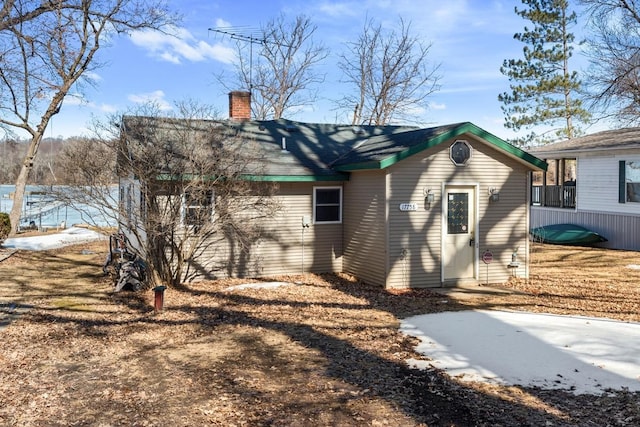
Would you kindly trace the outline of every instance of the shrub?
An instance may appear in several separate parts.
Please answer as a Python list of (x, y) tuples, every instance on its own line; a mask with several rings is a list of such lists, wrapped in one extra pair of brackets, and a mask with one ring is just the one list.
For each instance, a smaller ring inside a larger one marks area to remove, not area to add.
[(0, 212), (0, 243), (8, 236), (11, 230), (11, 227), (9, 215), (6, 213)]

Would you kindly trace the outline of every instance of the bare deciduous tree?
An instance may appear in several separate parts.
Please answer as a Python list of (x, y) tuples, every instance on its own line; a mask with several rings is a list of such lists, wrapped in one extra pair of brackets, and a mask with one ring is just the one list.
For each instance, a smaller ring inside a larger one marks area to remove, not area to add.
[[(260, 40), (258, 51), (254, 53), (252, 46), (247, 47), (246, 42), (238, 42), (238, 60), (236, 64), (236, 84), (252, 93), (252, 111), (253, 117), (260, 120), (281, 118), (286, 114), (313, 103), (318, 95), (316, 85), (324, 82), (324, 76), (317, 73), (315, 67), (327, 57), (328, 51), (323, 45), (315, 43), (312, 38), (317, 28), (307, 16), (297, 16), (294, 21), (287, 21), (283, 14), (261, 28), (259, 37), (255, 37), (254, 41)], [(219, 76), (218, 80), (229, 90), (238, 90), (224, 81), (224, 76)]]
[[(280, 206), (272, 196), (276, 188), (275, 184), (254, 179), (263, 174), (264, 163), (262, 153), (257, 143), (238, 137), (236, 129), (215, 118), (210, 108), (191, 102), (185, 102), (177, 106), (174, 117), (161, 116), (157, 108), (149, 106), (133, 115), (126, 115), (120, 120), (115, 119), (98, 131), (102, 139), (88, 140), (67, 150), (64, 161), (71, 165), (78, 164), (72, 184), (64, 190), (65, 196), (111, 215), (150, 267), (155, 283), (175, 285), (196, 276), (206, 276), (221, 270), (227, 275), (241, 274), (251, 258), (250, 247), (262, 237), (261, 218), (271, 218)], [(120, 195), (113, 191), (113, 170), (120, 176)], [(88, 149), (86, 142), (98, 153), (83, 161)], [(103, 164), (102, 158), (117, 159), (117, 163)], [(222, 257), (217, 251), (228, 251)]]
[(594, 109), (599, 109), (601, 114), (612, 115), (622, 122), (631, 124), (640, 122), (640, 3), (636, 0), (581, 0), (587, 8), (592, 35), (588, 40), (591, 66), (588, 73), (589, 90)]
[(13, 232), (17, 231), (26, 184), (46, 128), (54, 115), (58, 113), (66, 96), (74, 89), (80, 89), (83, 79), (88, 73), (102, 65), (97, 61), (96, 54), (101, 47), (107, 43), (109, 36), (139, 29), (159, 29), (176, 22), (178, 18), (170, 13), (165, 0), (86, 0), (81, 2), (70, 0), (47, 1), (14, 0), (3, 4), (0, 14), (0, 126), (28, 132), (31, 140), (17, 179), (13, 208), (10, 215)]
[(357, 41), (347, 43), (347, 52), (341, 55), (339, 65), (344, 74), (346, 82), (354, 88), (353, 94), (347, 95), (337, 102), (341, 109), (354, 110), (353, 124), (389, 125), (394, 119), (405, 120), (415, 116), (415, 109), (423, 109), (422, 102), (430, 95), (439, 89), (438, 65), (430, 65), (428, 56), (431, 45), (422, 43), (418, 37), (411, 34), (410, 25), (399, 19), (399, 31), (385, 31), (382, 26), (370, 19), (366, 23)]
[(59, 0), (51, 0), (47, 1), (37, 0), (4, 0), (0, 13), (0, 31), (8, 29), (22, 23), (35, 19), (41, 15), (55, 10), (61, 8), (78, 8), (75, 4), (70, 2)]

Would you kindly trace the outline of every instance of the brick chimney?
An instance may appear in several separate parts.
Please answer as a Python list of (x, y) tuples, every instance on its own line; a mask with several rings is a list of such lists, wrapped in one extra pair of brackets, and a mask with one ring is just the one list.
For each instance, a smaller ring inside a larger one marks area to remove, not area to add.
[(234, 121), (245, 121), (251, 119), (251, 93), (244, 91), (233, 91), (229, 93), (229, 118)]

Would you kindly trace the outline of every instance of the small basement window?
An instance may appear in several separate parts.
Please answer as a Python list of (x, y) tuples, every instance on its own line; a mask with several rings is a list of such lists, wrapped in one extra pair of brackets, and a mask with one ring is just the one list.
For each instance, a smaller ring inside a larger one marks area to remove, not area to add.
[(314, 187), (313, 200), (314, 223), (342, 223), (342, 208), (342, 187)]

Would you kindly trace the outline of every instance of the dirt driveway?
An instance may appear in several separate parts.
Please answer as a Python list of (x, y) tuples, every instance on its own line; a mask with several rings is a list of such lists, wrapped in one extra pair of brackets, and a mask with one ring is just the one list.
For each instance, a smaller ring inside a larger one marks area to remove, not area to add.
[(639, 253), (536, 245), (532, 255), (532, 277), (530, 281), (516, 280), (496, 292), (480, 287), (460, 295), (427, 291), (386, 292), (343, 275), (279, 277), (273, 279), (299, 284), (271, 289), (227, 289), (241, 281), (222, 281), (194, 284), (165, 292), (164, 312), (154, 313), (152, 292), (111, 294), (111, 283), (100, 275), (106, 244), (97, 243), (44, 252), (18, 252), (0, 263), (0, 329), (0, 426), (193, 426), (197, 425), (244, 426), (304, 426), (539, 425), (637, 425), (640, 421), (640, 394), (620, 392), (594, 396), (529, 388), (459, 383), (436, 370), (419, 371), (406, 367), (405, 359), (421, 357), (413, 351), (414, 340), (398, 333), (399, 319), (421, 313), (478, 308), (496, 308), (605, 317), (640, 322)]

